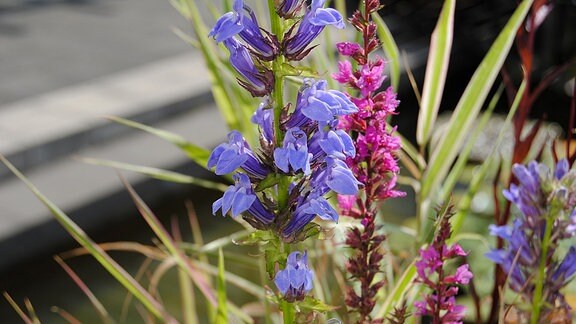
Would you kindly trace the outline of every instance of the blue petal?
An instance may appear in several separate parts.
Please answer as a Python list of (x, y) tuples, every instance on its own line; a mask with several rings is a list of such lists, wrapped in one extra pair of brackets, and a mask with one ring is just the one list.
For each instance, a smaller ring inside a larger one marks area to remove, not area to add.
[(334, 115), (332, 111), (327, 103), (314, 97), (310, 97), (308, 100), (308, 106), (302, 109), (302, 113), (307, 117), (315, 121), (330, 121), (334, 119)]
[(237, 151), (236, 153), (233, 149), (223, 151), (219, 158), (216, 166), (215, 173), (218, 175), (224, 175), (233, 172), (241, 166), (248, 158), (247, 154), (243, 154), (239, 155)]
[(274, 163), (278, 168), (286, 173), (290, 172), (289, 171), (289, 165), (288, 150), (281, 148), (276, 148), (274, 152)]
[(248, 210), (254, 202), (256, 198), (256, 195), (247, 194), (245, 188), (241, 188), (243, 189), (237, 191), (233, 199), (232, 212), (232, 216), (235, 217)]
[(333, 25), (338, 28), (341, 29), (345, 27), (342, 16), (337, 10), (331, 8), (321, 9), (316, 10), (315, 15), (309, 20), (312, 25), (320, 26)]

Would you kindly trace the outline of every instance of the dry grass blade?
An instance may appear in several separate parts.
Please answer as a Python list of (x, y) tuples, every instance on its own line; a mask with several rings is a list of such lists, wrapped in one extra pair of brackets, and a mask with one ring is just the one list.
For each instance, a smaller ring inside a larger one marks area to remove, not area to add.
[(66, 320), (69, 324), (81, 324), (82, 322), (66, 311), (58, 307), (54, 306), (51, 309), (52, 312), (57, 314), (62, 317), (62, 319)]
[[(166, 254), (160, 249), (156, 247), (149, 246), (134, 242), (114, 242), (104, 243), (98, 244), (102, 250), (109, 251), (118, 251), (139, 253), (148, 258), (156, 260), (162, 260), (166, 258)], [(90, 254), (90, 251), (84, 248), (77, 248), (61, 254), (60, 255), (63, 259), (67, 259), (78, 256)]]
[(132, 186), (128, 183), (126, 179), (120, 176), (121, 180), (135, 203), (137, 208), (142, 216), (172, 256), (173, 256), (180, 267), (187, 272), (197, 286), (211, 304), (215, 306), (217, 302), (213, 292), (201, 273), (191, 264), (189, 260), (172, 239), (164, 227), (150, 209), (136, 192)]
[(58, 256), (54, 256), (55, 261), (59, 264), (88, 298), (98, 313), (103, 323), (114, 323), (108, 312), (102, 304), (96, 297), (88, 287), (76, 273)]
[(28, 324), (35, 324), (18, 305), (7, 292), (3, 292), (3, 295), (8, 302), (11, 306), (25, 323)]

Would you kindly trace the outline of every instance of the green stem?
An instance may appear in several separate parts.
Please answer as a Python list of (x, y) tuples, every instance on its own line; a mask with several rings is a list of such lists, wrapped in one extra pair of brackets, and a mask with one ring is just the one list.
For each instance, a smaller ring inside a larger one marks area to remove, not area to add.
[(538, 323), (541, 311), (544, 284), (548, 252), (550, 245), (550, 241), (554, 218), (547, 214), (546, 222), (546, 226), (544, 235), (542, 243), (542, 252), (538, 274), (536, 281), (532, 307), (531, 322), (533, 324)]
[[(286, 324), (290, 324), (295, 322), (295, 318), (296, 312), (293, 303), (289, 302), (285, 300), (282, 300), (280, 306), (282, 311), (283, 317), (283, 323)], [(280, 253), (282, 250), (288, 255), (289, 255), (291, 251), (291, 245), (289, 244), (284, 243), (280, 242), (279, 247)]]
[[(283, 142), (284, 134), (281, 128), (280, 122), (282, 111), (284, 107), (283, 98), (284, 89), (283, 88), (284, 77), (283, 72), (284, 56), (278, 55), (272, 63), (272, 67), (274, 75), (273, 107), (274, 111), (274, 126), (276, 142), (276, 147), (281, 147)], [(277, 195), (278, 209), (280, 213), (284, 212), (288, 206), (288, 192), (290, 181), (289, 176), (281, 176), (278, 186)], [(283, 36), (283, 27), (282, 22), (275, 10), (275, 0), (268, 0), (269, 13), (271, 25), (272, 34), (277, 36), (281, 43)], [(282, 310), (284, 324), (290, 324), (295, 322), (295, 309), (293, 304), (283, 300), (280, 305)], [(281, 248), (289, 255), (291, 248), (289, 244), (281, 244)]]

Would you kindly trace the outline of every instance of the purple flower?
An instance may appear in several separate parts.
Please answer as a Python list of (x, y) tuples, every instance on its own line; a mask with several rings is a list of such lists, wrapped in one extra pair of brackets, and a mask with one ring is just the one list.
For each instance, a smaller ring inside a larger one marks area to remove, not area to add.
[(306, 175), (310, 173), (310, 159), (312, 155), (308, 153), (307, 140), (307, 135), (300, 129), (296, 127), (287, 130), (283, 143), (283, 147), (274, 149), (274, 163), (279, 169), (287, 173), (289, 172), (290, 166), (293, 171), (302, 170)]
[(297, 31), (295, 34), (285, 38), (283, 46), (285, 56), (290, 60), (300, 60), (308, 54), (312, 48), (307, 48), (312, 41), (320, 34), (327, 25), (332, 25), (340, 29), (345, 27), (342, 17), (339, 12), (331, 8), (323, 8), (325, 0), (313, 0), (310, 10), (305, 15), (301, 21)]
[(241, 167), (252, 176), (258, 178), (264, 178), (268, 175), (269, 171), (256, 157), (250, 148), (243, 136), (237, 131), (231, 131), (228, 135), (229, 142), (218, 145), (212, 152), (209, 158), (207, 166), (210, 168), (216, 167), (215, 172), (218, 175), (223, 175), (231, 173)]
[(329, 156), (344, 160), (347, 157), (354, 157), (356, 153), (354, 143), (348, 134), (344, 131), (336, 128), (339, 121), (336, 119), (329, 123), (318, 123), (318, 129), (311, 138), (308, 145), (309, 151), (313, 156), (311, 161), (316, 161), (319, 159), (323, 159), (327, 156)]
[(328, 188), (340, 194), (347, 195), (355, 195), (358, 191), (360, 184), (344, 161), (331, 157), (327, 157), (325, 167), (319, 169), (312, 173), (311, 186), (317, 190), (323, 190), (327, 192)]
[[(258, 57), (265, 60), (272, 60), (276, 54), (275, 46), (273, 44), (270, 37), (265, 37), (262, 33), (262, 31), (253, 12), (249, 7), (244, 5), (242, 0), (235, 0), (233, 7), (233, 12), (229, 12), (220, 17), (211, 31), (208, 36), (213, 36), (217, 42), (225, 41), (237, 35), (245, 41), (255, 52)], [(244, 8), (250, 15), (244, 14)]]
[(252, 116), (251, 121), (259, 126), (263, 137), (267, 142), (272, 143), (274, 140), (273, 110), (270, 106), (269, 98), (265, 98), (263, 102), (259, 106)]
[(576, 246), (572, 245), (563, 260), (557, 268), (552, 277), (554, 281), (560, 280), (562, 283), (562, 285), (567, 284), (571, 280), (573, 276), (576, 272)]
[(338, 213), (326, 199), (322, 196), (324, 192), (318, 191), (311, 191), (308, 195), (299, 197), (297, 204), (297, 206), (292, 214), (292, 216), (286, 225), (282, 229), (282, 236), (287, 239), (294, 238), (317, 216), (324, 220), (337, 222), (339, 217)]
[(327, 122), (334, 120), (336, 116), (343, 116), (357, 112), (358, 108), (341, 92), (336, 90), (326, 90), (328, 83), (324, 80), (315, 81), (311, 79), (305, 79), (304, 84), (300, 90), (297, 101), (296, 111), (300, 111), (305, 116), (314, 121)]
[(279, 291), (287, 302), (291, 302), (303, 300), (305, 296), (313, 287), (313, 278), (314, 274), (312, 270), (309, 269), (308, 265), (307, 252), (302, 253), (298, 251), (296, 251), (289, 254), (284, 270), (278, 271), (275, 277), (274, 281)]
[(274, 215), (265, 208), (256, 196), (249, 178), (246, 174), (238, 173), (233, 176), (235, 181), (235, 185), (229, 187), (225, 192), (222, 198), (216, 200), (213, 204), (212, 212), (215, 215), (217, 211), (221, 209), (223, 215), (225, 215), (230, 211), (233, 218), (243, 213), (247, 212), (263, 224), (270, 224), (274, 219)]
[(289, 18), (287, 19), (294, 17), (302, 7), (305, 3), (305, 1), (303, 0), (280, 0), (280, 2), (276, 7), (276, 11), (278, 15), (284, 18)]
[(239, 84), (247, 90), (254, 96), (259, 97), (270, 93), (273, 87), (274, 78), (271, 72), (267, 70), (259, 71), (256, 67), (249, 52), (244, 45), (237, 41), (233, 36), (222, 41), (230, 53), (230, 63), (243, 78), (243, 80), (238, 80)]
[(233, 6), (233, 12), (229, 12), (220, 17), (213, 28), (210, 32), (208, 36), (212, 36), (217, 42), (221, 42), (231, 37), (236, 35), (245, 28), (242, 23), (243, 15), (241, 12), (243, 9), (243, 0), (235, 0)]

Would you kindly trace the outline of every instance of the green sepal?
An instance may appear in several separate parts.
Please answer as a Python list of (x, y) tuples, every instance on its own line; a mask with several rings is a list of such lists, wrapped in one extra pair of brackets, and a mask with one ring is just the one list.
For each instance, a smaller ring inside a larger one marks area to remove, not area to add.
[(326, 312), (333, 311), (339, 308), (338, 306), (329, 305), (318, 299), (314, 298), (310, 296), (306, 296), (304, 300), (296, 302), (295, 303), (296, 306), (302, 310), (305, 311)]
[(258, 192), (262, 191), (275, 185), (278, 184), (282, 176), (276, 173), (271, 173), (265, 178), (256, 186), (255, 191)]
[(250, 235), (243, 239), (238, 241), (235, 241), (235, 244), (240, 245), (254, 245), (263, 244), (268, 242), (277, 240), (274, 233), (270, 231), (258, 230), (253, 232)]

